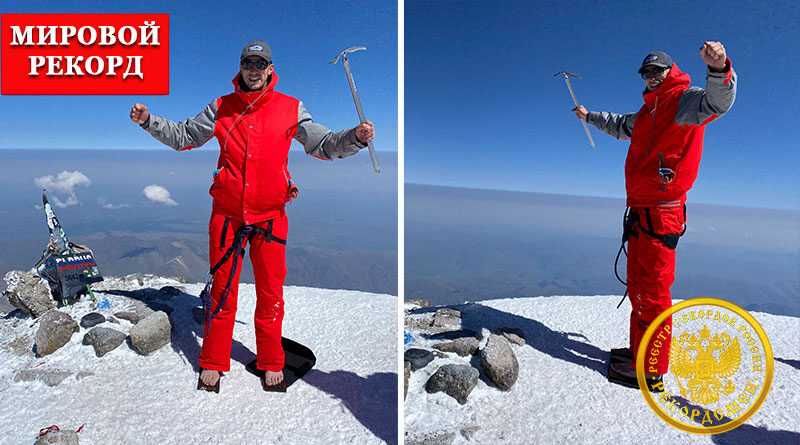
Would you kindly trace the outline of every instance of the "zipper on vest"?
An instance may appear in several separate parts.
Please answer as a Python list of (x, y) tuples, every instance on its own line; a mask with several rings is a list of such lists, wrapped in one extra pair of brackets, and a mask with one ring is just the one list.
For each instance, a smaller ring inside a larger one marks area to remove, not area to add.
[(656, 115), (658, 103), (658, 96), (656, 96), (652, 110), (650, 110), (651, 121), (650, 142), (648, 145), (648, 154), (654, 149), (656, 134), (655, 136), (656, 124)]

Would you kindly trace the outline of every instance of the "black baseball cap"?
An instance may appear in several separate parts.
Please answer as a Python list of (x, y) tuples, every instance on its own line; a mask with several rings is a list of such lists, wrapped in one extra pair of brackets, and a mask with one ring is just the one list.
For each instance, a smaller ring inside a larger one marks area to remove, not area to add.
[(673, 61), (671, 57), (666, 53), (661, 51), (652, 51), (645, 57), (638, 71), (639, 74), (642, 74), (643, 70), (648, 66), (655, 66), (663, 68), (669, 68), (673, 65)]
[(250, 56), (258, 56), (271, 63), (272, 57), (271, 49), (267, 43), (261, 40), (253, 40), (248, 43), (243, 47), (240, 58), (240, 61)]

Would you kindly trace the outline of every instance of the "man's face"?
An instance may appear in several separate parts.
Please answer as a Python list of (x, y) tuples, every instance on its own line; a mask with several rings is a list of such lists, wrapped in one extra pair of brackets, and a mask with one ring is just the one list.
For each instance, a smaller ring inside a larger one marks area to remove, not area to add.
[(244, 83), (251, 90), (260, 90), (265, 86), (268, 78), (273, 72), (273, 65), (262, 58), (257, 56), (249, 56), (241, 61), (240, 68), (240, 73)]
[(670, 68), (663, 68), (655, 66), (650, 66), (645, 68), (641, 75), (645, 83), (647, 90), (652, 91), (656, 89), (667, 77), (670, 71)]

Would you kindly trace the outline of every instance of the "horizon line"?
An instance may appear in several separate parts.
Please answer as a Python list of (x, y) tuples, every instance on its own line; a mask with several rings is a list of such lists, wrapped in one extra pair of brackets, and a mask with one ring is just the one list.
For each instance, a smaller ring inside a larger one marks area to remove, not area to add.
[[(528, 190), (500, 189), (498, 188), (486, 188), (466, 186), (459, 186), (413, 182), (405, 182), (404, 186), (410, 185), (415, 186), (423, 186), (464, 190), (470, 190), (488, 192), (499, 192), (546, 195), (576, 198), (587, 198), (625, 201), (627, 197), (618, 196), (596, 195), (582, 195), (566, 193), (548, 192), (543, 192)], [(751, 206), (726, 204), (698, 201), (690, 203), (707, 206), (748, 209), (796, 212), (800, 212), (800, 208), (794, 207), (779, 208), (771, 207)]]

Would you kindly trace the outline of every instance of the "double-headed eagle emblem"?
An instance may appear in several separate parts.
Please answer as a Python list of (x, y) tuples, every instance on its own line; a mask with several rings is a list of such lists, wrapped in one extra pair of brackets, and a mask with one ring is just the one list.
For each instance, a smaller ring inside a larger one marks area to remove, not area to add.
[(706, 404), (717, 402), (720, 398), (721, 393), (726, 395), (730, 394), (735, 390), (735, 386), (731, 378), (739, 369), (741, 362), (741, 348), (737, 338), (732, 338), (728, 333), (712, 334), (705, 324), (700, 331), (691, 334), (686, 332), (682, 333), (677, 339), (673, 339), (670, 355), (670, 371), (675, 377), (679, 387), (681, 396), (687, 397), (695, 403)]

